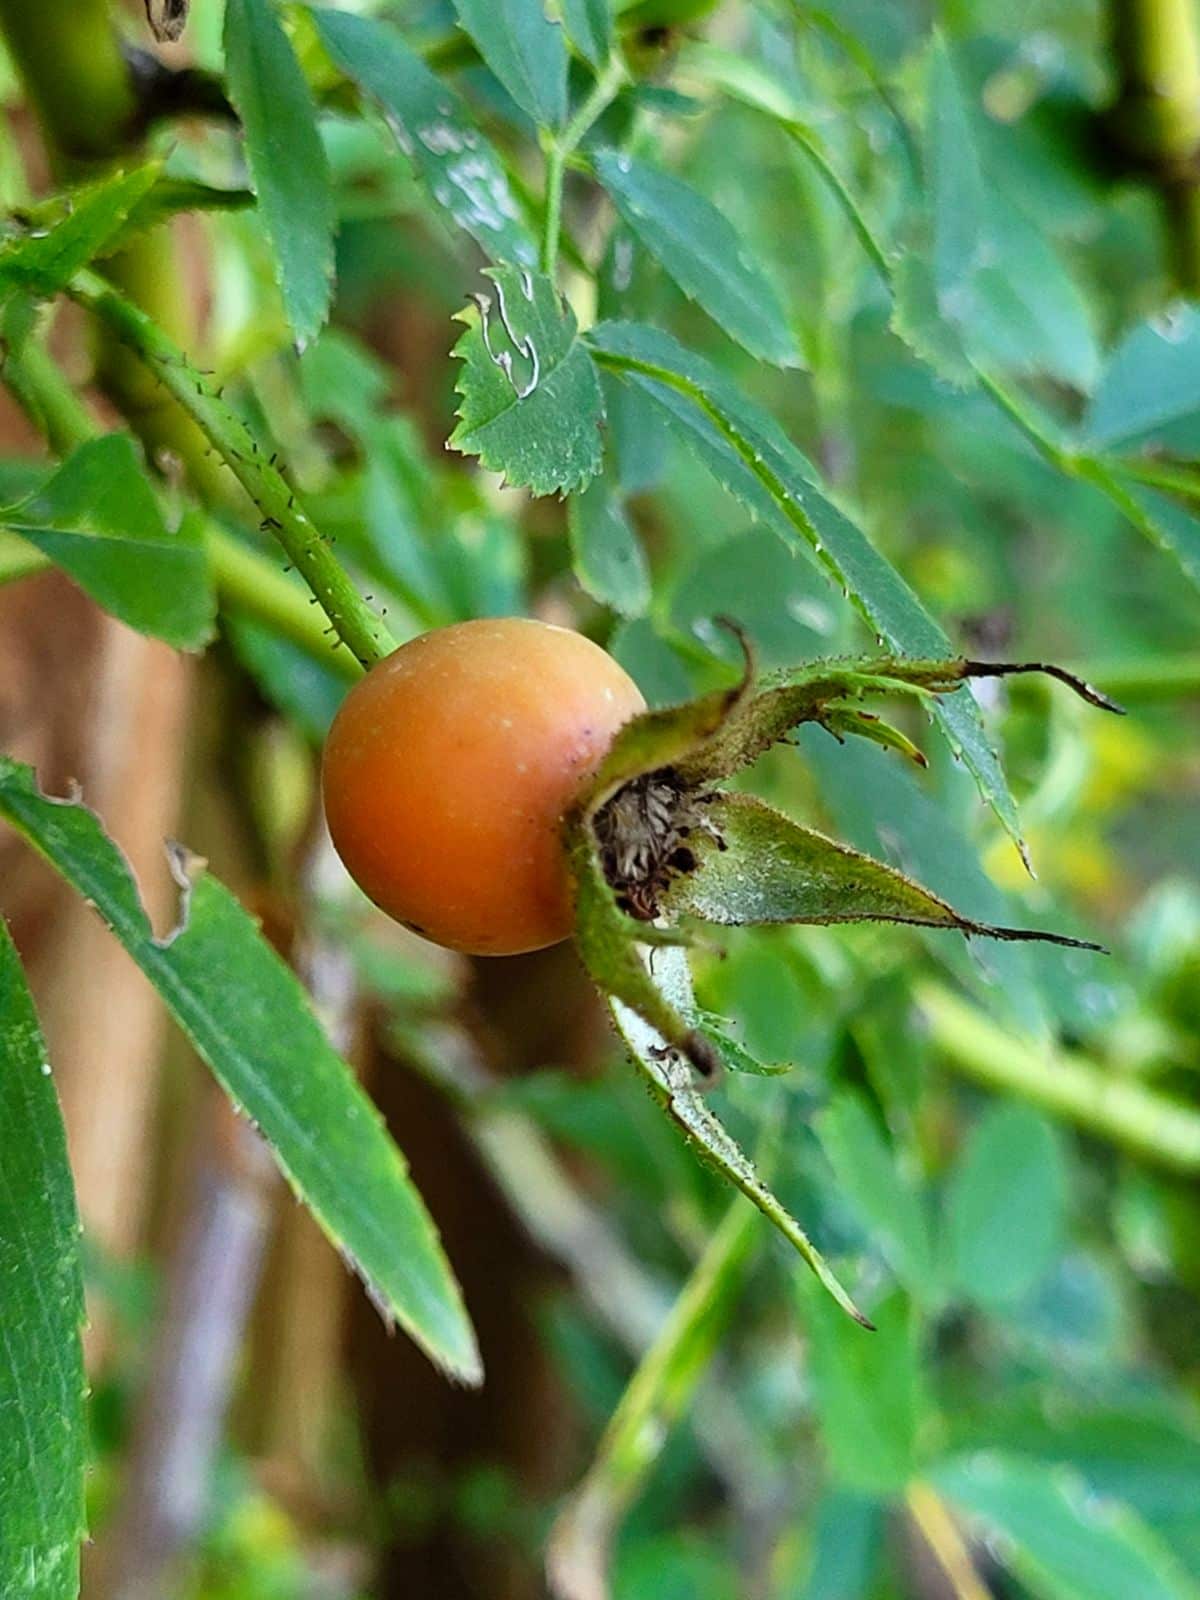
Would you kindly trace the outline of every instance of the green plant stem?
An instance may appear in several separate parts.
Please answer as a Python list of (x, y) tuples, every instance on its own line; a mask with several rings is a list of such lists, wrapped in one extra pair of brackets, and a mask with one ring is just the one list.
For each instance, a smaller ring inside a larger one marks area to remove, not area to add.
[[(89, 180), (123, 157), (137, 157), (139, 106), (135, 83), (122, 51), (109, 0), (72, 0), (69, 5), (46, 5), (43, 0), (0, 0), (0, 26), (26, 93), (37, 112), (53, 168), (62, 181)], [(231, 484), (219, 461), (206, 454), (205, 440), (188, 417), (120, 346), (101, 336), (96, 349), (97, 375), (101, 386), (141, 438), (153, 461), (168, 457), (181, 463), (201, 496), (210, 501), (227, 497)], [(190, 338), (191, 308), (173, 239), (168, 229), (158, 229), (139, 238), (105, 264), (106, 275), (178, 339)]]
[(51, 565), (48, 559), (26, 542), (8, 531), (0, 529), (0, 586), (44, 569)]
[(560, 239), (564, 176), (567, 161), (586, 134), (614, 98), (627, 78), (627, 71), (619, 52), (614, 51), (585, 99), (560, 134), (546, 136), (545, 209), (540, 258), (541, 271), (552, 277), (556, 271)]
[(1200, 472), (1194, 467), (1179, 463), (1123, 458), (1119, 464), (1121, 474), (1138, 482), (1200, 502)]
[(1135, 169), (1160, 190), (1163, 198), (1174, 276), (1180, 290), (1187, 295), (1200, 295), (1200, 19), (1194, 0), (1111, 0), (1113, 53), (1120, 84), (1118, 98), (1108, 120), (1114, 139)]
[(572, 1574), (604, 1570), (611, 1536), (624, 1509), (633, 1498), (708, 1367), (757, 1225), (757, 1210), (741, 1196), (732, 1203), (629, 1382), (604, 1431), (590, 1468), (551, 1531), (547, 1563), (557, 1593), (577, 1593)]
[(1125, 661), (1096, 661), (1086, 665), (1086, 680), (1122, 703), (1170, 700), (1200, 694), (1200, 652), (1173, 656)]
[(167, 334), (144, 311), (91, 271), (78, 274), (69, 289), (70, 296), (87, 308), (114, 337), (139, 359), (191, 418), (246, 491), (261, 514), (263, 530), (274, 533), (324, 611), (336, 635), (363, 666), (369, 666), (394, 651), (396, 642), (378, 615), (371, 610), (271, 459), (264, 457), (248, 428)]
[(0, 0), (0, 24), (11, 56), (46, 133), (58, 170), (106, 162), (126, 141), (138, 108), (133, 83), (120, 51), (108, 0), (72, 0), (68, 6), (46, 5), (43, 0)]
[[(307, 596), (268, 559), (235, 538), (211, 520), (205, 527), (205, 539), (214, 579), (223, 604), (275, 630), (324, 664), (350, 677), (358, 677), (359, 667), (350, 652), (331, 643), (320, 615)], [(53, 358), (34, 338), (27, 338), (7, 354), (2, 367), (4, 381), (34, 425), (43, 433), (54, 455), (64, 457), (101, 431)], [(51, 566), (47, 557), (16, 536), (0, 530), (0, 585)]]
[(1186, 162), (1200, 141), (1200, 33), (1194, 0), (1112, 0), (1112, 35), (1121, 88), (1118, 111), (1128, 147), (1142, 160), (1160, 163)]
[(914, 995), (944, 1062), (989, 1088), (1015, 1094), (1155, 1164), (1183, 1174), (1200, 1174), (1200, 1112), (1135, 1080), (1115, 1075), (1083, 1057), (1012, 1035), (958, 996), (935, 982), (919, 983)]
[(975, 1569), (968, 1544), (954, 1518), (937, 1492), (927, 1482), (916, 1480), (909, 1484), (905, 1492), (905, 1502), (911, 1517), (945, 1574), (956, 1600), (991, 1600), (990, 1590), (984, 1586)]

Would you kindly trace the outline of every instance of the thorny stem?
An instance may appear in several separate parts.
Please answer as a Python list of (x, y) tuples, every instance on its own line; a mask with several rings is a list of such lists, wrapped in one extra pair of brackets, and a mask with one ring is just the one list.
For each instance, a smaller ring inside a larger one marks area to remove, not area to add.
[(627, 78), (627, 71), (619, 52), (614, 51), (590, 92), (559, 135), (546, 135), (546, 199), (540, 265), (542, 272), (552, 277), (556, 271), (560, 237), (564, 175), (567, 161), (586, 134), (614, 98)]
[(66, 291), (93, 314), (124, 345), (137, 356), (196, 423), (220, 458), (226, 463), (262, 514), (262, 528), (275, 534), (344, 645), (367, 668), (394, 651), (396, 642), (379, 616), (370, 609), (277, 468), (274, 457), (265, 458), (246, 424), (223, 401), (220, 394), (153, 320), (94, 273), (87, 271), (78, 274)]
[[(229, 534), (215, 522), (207, 522), (204, 536), (211, 568), (221, 601), (236, 612), (257, 620), (303, 648), (317, 660), (350, 677), (358, 677), (359, 666), (348, 651), (331, 643), (321, 616), (298, 587), (287, 580), (271, 561)], [(0, 375), (35, 427), (43, 433), (54, 455), (65, 456), (100, 433), (90, 414), (49, 353), (31, 337), (4, 355)], [(49, 559), (17, 536), (0, 531), (0, 585), (51, 566)]]

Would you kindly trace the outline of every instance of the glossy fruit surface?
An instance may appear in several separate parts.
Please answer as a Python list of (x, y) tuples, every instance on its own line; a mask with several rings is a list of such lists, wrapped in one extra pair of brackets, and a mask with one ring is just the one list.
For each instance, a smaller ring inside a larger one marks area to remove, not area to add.
[(577, 633), (535, 621), (507, 618), (458, 623), (418, 637), (375, 666), (348, 694), (331, 727), (324, 754), (322, 782), (326, 815), (335, 846), (350, 873), (372, 900), (390, 915), (439, 944), (475, 954), (509, 954), (541, 948), (569, 936), (572, 925), (570, 881), (562, 846), (561, 819), (621, 725), (645, 707), (635, 683), (602, 649)]

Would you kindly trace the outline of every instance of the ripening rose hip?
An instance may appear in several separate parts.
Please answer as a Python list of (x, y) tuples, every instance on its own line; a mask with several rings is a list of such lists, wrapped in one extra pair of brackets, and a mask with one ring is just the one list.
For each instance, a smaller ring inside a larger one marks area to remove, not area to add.
[(362, 890), (389, 915), (440, 945), (475, 954), (512, 954), (541, 948), (567, 938), (572, 928), (571, 886), (561, 833), (564, 815), (603, 757), (619, 727), (645, 708), (634, 681), (604, 651), (578, 633), (527, 619), (473, 620), (439, 629), (407, 643), (377, 665), (349, 692), (331, 727), (324, 753), (322, 783), (326, 816), (337, 852)]

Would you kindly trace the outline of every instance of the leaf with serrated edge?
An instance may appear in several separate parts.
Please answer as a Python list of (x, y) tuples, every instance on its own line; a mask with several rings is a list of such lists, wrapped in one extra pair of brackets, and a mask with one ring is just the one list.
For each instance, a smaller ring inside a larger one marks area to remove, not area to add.
[(163, 940), (154, 936), (126, 863), (94, 814), (79, 803), (46, 798), (37, 788), (32, 769), (0, 755), (0, 813), (90, 902), (147, 976), (231, 1098), (257, 1126), (295, 1190), (367, 1285), (381, 1311), (398, 1321), (436, 1363), (464, 1382), (477, 1383), (483, 1375), (475, 1339), (435, 1228), (378, 1111), (328, 1041), (297, 978), (264, 939), (254, 921), (224, 886), (206, 873), (190, 884), (182, 927)]
[(467, 327), (452, 353), (463, 362), (456, 387), (462, 401), (449, 445), (465, 454), (478, 456), (484, 467), (503, 475), (506, 483), (543, 495), (580, 488), (600, 470), (603, 402), (596, 370), (578, 334), (574, 315), (548, 277), (509, 265), (486, 270), (494, 291), (457, 316)]
[(185, 517), (175, 532), (168, 530), (128, 435), (109, 434), (83, 444), (36, 494), (19, 506), (0, 513), (0, 522), (46, 555), (101, 606), (131, 627), (184, 650), (201, 648), (212, 636), (217, 605), (199, 522), (192, 516)]
[(495, 261), (509, 261), (532, 267), (537, 259), (536, 245), (522, 218), (501, 158), (479, 129), (465, 103), (452, 87), (434, 74), (406, 43), (398, 30), (376, 18), (315, 8), (311, 13), (322, 40), (334, 61), (380, 108), (389, 127), (432, 200)]
[[(799, 535), (828, 575), (841, 586), (883, 641), (902, 654), (924, 659), (953, 657), (948, 638), (903, 579), (875, 549), (860, 529), (817, 487), (815, 470), (768, 414), (741, 395), (715, 367), (658, 330), (636, 324), (608, 322), (591, 329), (587, 339), (602, 366), (613, 369), (655, 401), (719, 480), (789, 542)], [(934, 707), (935, 715), (955, 752), (964, 760), (984, 795), (1024, 855), (1015, 806), (997, 758), (986, 737), (977, 705), (970, 695), (958, 695)]]
[(1038, 940), (1075, 947), (1080, 941), (1049, 933), (998, 927), (961, 916), (953, 907), (894, 868), (791, 820), (753, 796), (738, 793), (713, 795), (705, 809), (712, 835), (695, 829), (688, 842), (697, 863), (695, 870), (676, 876), (661, 898), (662, 910), (671, 917), (690, 916), (723, 926), (884, 921), (958, 930), (966, 935), (1008, 940)]
[(610, 52), (612, 31), (612, 12), (609, 0), (560, 0), (564, 23), (569, 37), (584, 57), (595, 67), (602, 65)]
[(547, 17), (544, 0), (453, 0), (462, 27), (474, 40), (486, 63), (515, 101), (538, 126), (553, 128), (564, 122), (567, 105), (567, 52), (562, 26)]
[(726, 333), (753, 354), (783, 366), (798, 364), (797, 349), (782, 304), (760, 265), (747, 255), (732, 223), (710, 200), (675, 175), (614, 150), (599, 150), (593, 157), (596, 173), (626, 223), (688, 297), (703, 309)]
[(315, 101), (288, 37), (269, 0), (227, 0), (224, 27), (226, 74), (230, 96), (239, 115), (252, 182), (271, 247), (288, 320), (301, 348), (311, 342), (328, 318), (333, 285), (336, 212), (329, 166), (318, 130)]
[(69, 207), (64, 216), (45, 231), (14, 240), (0, 253), (0, 284), (18, 284), (44, 295), (55, 294), (80, 270), (104, 252), (161, 177), (162, 163), (155, 161), (127, 173), (118, 174), (65, 197)]

